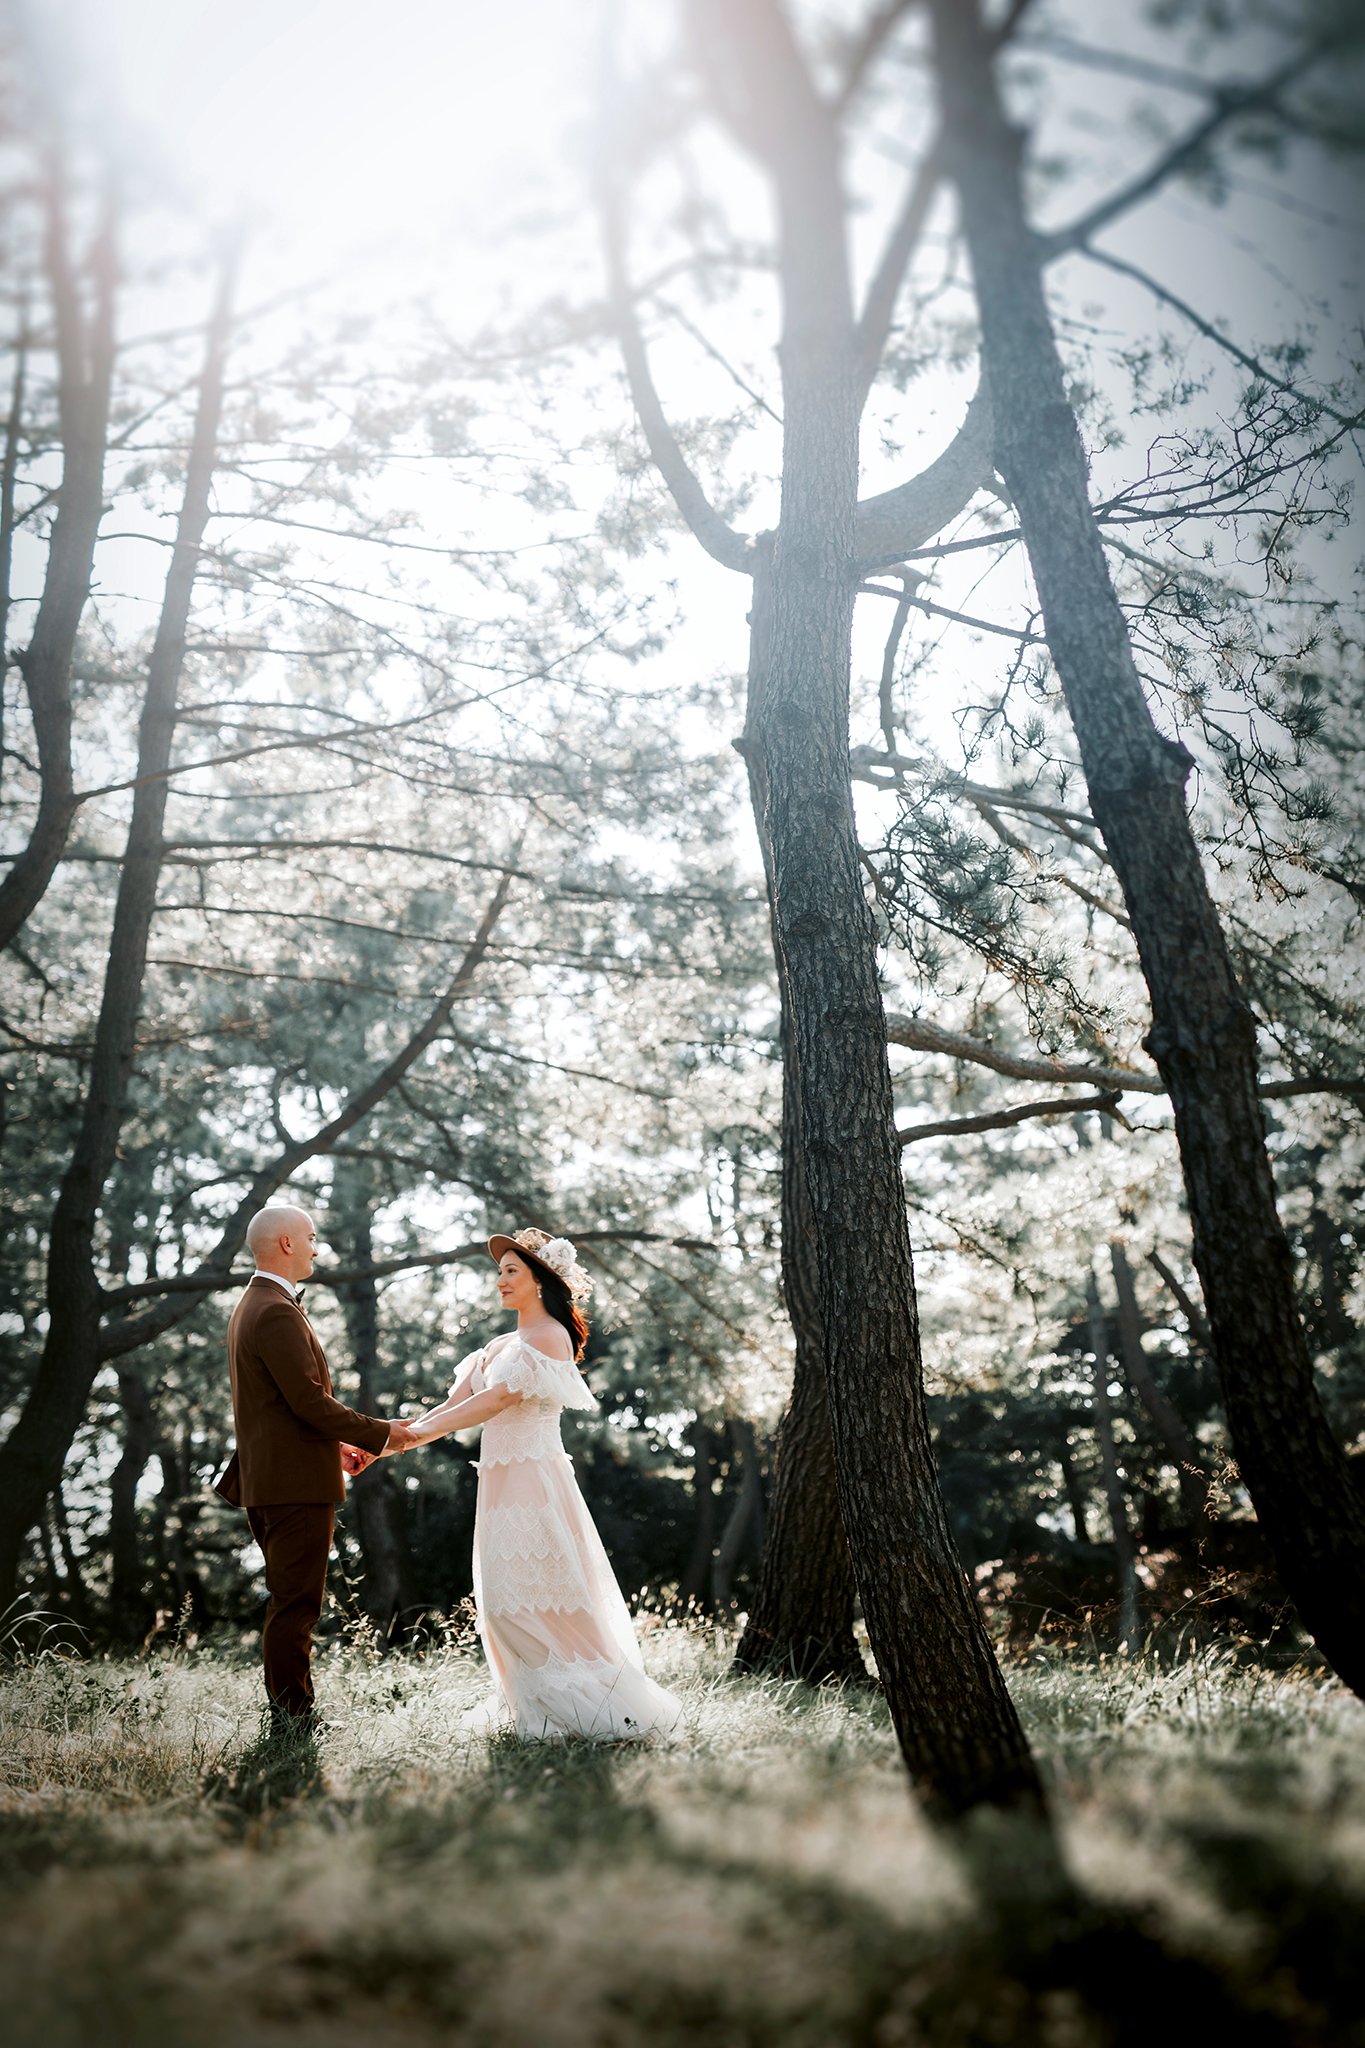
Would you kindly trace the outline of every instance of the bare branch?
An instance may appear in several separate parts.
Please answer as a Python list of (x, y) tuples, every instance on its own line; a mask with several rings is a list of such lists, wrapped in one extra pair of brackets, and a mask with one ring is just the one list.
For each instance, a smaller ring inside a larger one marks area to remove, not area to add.
[(739, 573), (752, 574), (752, 544), (731, 528), (714, 508), (683, 453), (663, 411), (654, 383), (633, 297), (627, 282), (619, 204), (615, 194), (603, 189), (599, 205), (608, 283), (608, 296), (634, 408), (653, 461), (686, 524), (705, 551), (724, 566)]
[(922, 235), (943, 178), (944, 170), (942, 139), (937, 136), (911, 178), (901, 208), (870, 283), (862, 311), (857, 322), (855, 370), (863, 403), (875, 380), (892, 324), (900, 288)]
[[(1030, 793), (981, 785), (945, 771), (932, 762), (891, 752), (883, 753), (869, 747), (855, 747), (850, 750), (850, 762), (854, 779), (874, 781), (885, 788), (886, 782), (869, 774), (873, 768), (883, 767), (895, 773), (908, 773), (922, 779), (933, 779), (953, 793), (973, 802), (984, 802), (1003, 809), (1020, 811), (1041, 817), (1060, 826), (1096, 831), (1095, 821), (1089, 813), (1069, 809), (1041, 800)], [(1083, 842), (1101, 860), (1105, 852), (1098, 843)]]
[[(354, 1092), (339, 1113), (307, 1137), (285, 1145), (276, 1158), (255, 1175), (248, 1190), (220, 1232), (218, 1242), (191, 1278), (212, 1277), (216, 1285), (240, 1244), (249, 1218), (269, 1195), (292, 1176), (304, 1162), (324, 1152), (377, 1106), (445, 1027), (455, 1002), (482, 963), (512, 886), (512, 874), (504, 873), (451, 980), (420, 1028), (366, 1086)], [(100, 1355), (104, 1358), (126, 1355), (184, 1318), (194, 1303), (178, 1308), (173, 1301), (108, 1324), (101, 1335)]]
[(1199, 314), (1184, 300), (1139, 266), (1095, 248), (1087, 242), (1079, 245), (1081, 252), (1090, 260), (1139, 283), (1235, 360), (1259, 381), (1289, 397), (1309, 402), (1321, 413), (1349, 429), (1360, 425), (1359, 417), (1344, 415), (1329, 404), (1301, 390), (1258, 359), (1242, 349), (1216, 325)]
[(1165, 1093), (1159, 1074), (1117, 1066), (1079, 1064), (1041, 1057), (1011, 1054), (989, 1042), (949, 1030), (925, 1020), (892, 1013), (887, 1016), (888, 1042), (919, 1051), (935, 1053), (987, 1068), (1013, 1078), (1085, 1085), (1119, 1091), (1131, 1090), (1154, 1094)]
[(946, 1119), (897, 1131), (898, 1144), (903, 1148), (912, 1143), (933, 1137), (966, 1135), (1010, 1127), (1029, 1119), (1067, 1117), (1086, 1111), (1098, 1111), (1121, 1123), (1125, 1122), (1117, 1107), (1117, 1096), (1111, 1092), (1082, 1098), (1061, 1098), (1020, 1105), (997, 1112)]
[(855, 535), (855, 550), (861, 573), (899, 563), (942, 531), (964, 510), (993, 472), (994, 418), (988, 391), (983, 380), (972, 400), (962, 425), (949, 447), (917, 476), (894, 489), (863, 501), (858, 508)]
[(1259, 83), (1243, 87), (1225, 87), (1215, 93), (1214, 108), (1143, 172), (1063, 228), (1040, 238), (1040, 258), (1047, 264), (1086, 244), (1097, 234), (1160, 190), (1175, 174), (1196, 164), (1216, 136), (1242, 114), (1271, 107), (1282, 92), (1326, 56), (1341, 38), (1340, 34), (1320, 39), (1302, 49)]
[[(174, 1296), (199, 1298), (245, 1285), (253, 1277), (250, 1270), (202, 1266), (194, 1273), (132, 1284), (108, 1291), (104, 1298), (109, 1306), (120, 1307), (133, 1302)], [(361, 1268), (332, 1268), (315, 1271), (307, 1285), (338, 1288), (407, 1271), (436, 1269), (463, 1262), (488, 1258), (487, 1241), (483, 1237), (449, 1250), (427, 1254), (402, 1255)], [(575, 1244), (596, 1243), (654, 1244), (695, 1253), (716, 1253), (720, 1248), (707, 1240), (649, 1232), (575, 1230)]]
[(857, 95), (890, 37), (903, 19), (919, 4), (919, 0), (885, 0), (883, 4), (869, 14), (853, 46), (844, 75), (831, 101), (831, 110), (838, 118), (843, 116)]
[[(922, 1019), (889, 1012), (886, 1022), (889, 1043), (965, 1061), (1014, 1078), (1093, 1086), (1112, 1091), (1161, 1095), (1167, 1092), (1159, 1075), (1115, 1065), (1087, 1065), (1009, 1053), (991, 1043), (948, 1030)], [(1262, 1099), (1284, 1099), (1308, 1095), (1337, 1095), (1365, 1101), (1365, 1077), (1319, 1074), (1259, 1083), (1258, 1092)]]
[[(939, 605), (929, 600), (908, 595), (904, 600), (907, 606), (920, 611), (929, 616), (941, 618), (996, 637), (1006, 638), (1019, 645), (1048, 645), (1045, 636), (1011, 628)], [(897, 598), (898, 606), (902, 599), (900, 593), (873, 582), (864, 581), (859, 585), (860, 594), (877, 595)]]
[(1204, 1315), (1178, 1277), (1156, 1249), (1148, 1252), (1148, 1261), (1157, 1272), (1176, 1301), (1186, 1319), (1190, 1334), (1201, 1347), (1211, 1353), (1212, 1347), (1211, 1333)]
[(885, 645), (879, 688), (879, 706), (881, 729), (889, 752), (895, 753), (896, 741), (893, 690), (896, 662), (911, 607), (914, 578), (911, 571), (901, 574), (901, 588)]

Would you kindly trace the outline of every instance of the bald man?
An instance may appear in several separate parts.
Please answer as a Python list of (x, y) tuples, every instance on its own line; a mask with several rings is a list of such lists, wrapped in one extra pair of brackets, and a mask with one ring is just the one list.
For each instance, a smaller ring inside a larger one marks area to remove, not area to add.
[(322, 1606), (335, 1507), (344, 1497), (343, 1469), (356, 1470), (371, 1455), (407, 1450), (414, 1440), (405, 1425), (359, 1414), (334, 1398), (326, 1358), (302, 1306), (301, 1282), (311, 1274), (318, 1246), (314, 1221), (302, 1208), (271, 1204), (252, 1217), (246, 1239), (257, 1269), (230, 1317), (227, 1338), (237, 1449), (216, 1488), (231, 1504), (245, 1508), (253, 1536), (264, 1554), (269, 1601), (263, 1631), (264, 1684), (275, 1719), (307, 1729), (314, 1718), (310, 1639)]

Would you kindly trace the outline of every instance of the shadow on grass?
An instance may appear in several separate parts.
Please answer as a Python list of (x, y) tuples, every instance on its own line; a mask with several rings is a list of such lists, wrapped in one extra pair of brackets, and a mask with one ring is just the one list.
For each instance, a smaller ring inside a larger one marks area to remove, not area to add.
[(267, 1817), (296, 1809), (320, 1798), (325, 1790), (314, 1731), (305, 1725), (263, 1714), (256, 1738), (234, 1761), (210, 1772), (203, 1781), (204, 1798), (241, 1831)]

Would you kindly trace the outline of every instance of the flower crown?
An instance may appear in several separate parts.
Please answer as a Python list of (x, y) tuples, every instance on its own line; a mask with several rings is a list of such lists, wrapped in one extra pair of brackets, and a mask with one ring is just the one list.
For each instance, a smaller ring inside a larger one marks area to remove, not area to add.
[(511, 1241), (530, 1254), (563, 1281), (575, 1301), (585, 1300), (593, 1289), (593, 1279), (579, 1266), (576, 1249), (569, 1239), (562, 1237), (551, 1237), (544, 1231), (531, 1227), (512, 1234)]

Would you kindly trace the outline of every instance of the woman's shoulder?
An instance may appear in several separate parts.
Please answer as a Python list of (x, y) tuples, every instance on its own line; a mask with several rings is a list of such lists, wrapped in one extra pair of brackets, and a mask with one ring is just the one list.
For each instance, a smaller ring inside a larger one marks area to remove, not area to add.
[(559, 1322), (550, 1321), (545, 1324), (536, 1326), (528, 1333), (524, 1333), (521, 1340), (541, 1355), (563, 1364), (573, 1364), (573, 1345), (568, 1333)]
[(522, 1348), (557, 1364), (570, 1365), (574, 1364), (572, 1344), (567, 1332), (557, 1323), (552, 1322), (535, 1326), (528, 1332), (520, 1329), (505, 1333), (492, 1340), (485, 1350), (484, 1357), (490, 1363), (497, 1357), (513, 1349)]

